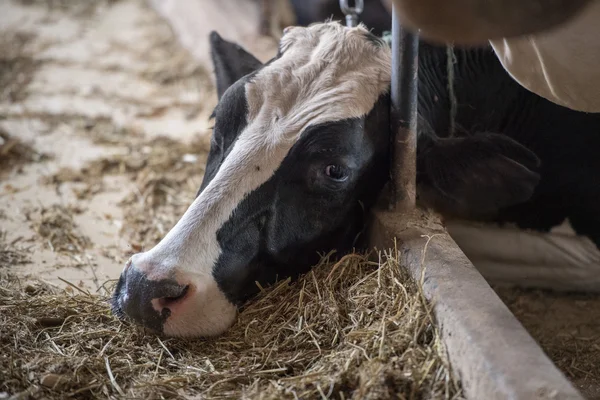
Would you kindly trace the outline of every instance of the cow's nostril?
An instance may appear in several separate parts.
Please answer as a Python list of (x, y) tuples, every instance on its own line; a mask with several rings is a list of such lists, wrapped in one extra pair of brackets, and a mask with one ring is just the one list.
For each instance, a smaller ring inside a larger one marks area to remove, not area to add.
[(159, 304), (163, 307), (168, 307), (168, 306), (178, 302), (185, 298), (189, 291), (190, 287), (190, 285), (185, 285), (187, 286), (183, 287), (180, 293), (174, 296), (169, 296), (159, 299)]

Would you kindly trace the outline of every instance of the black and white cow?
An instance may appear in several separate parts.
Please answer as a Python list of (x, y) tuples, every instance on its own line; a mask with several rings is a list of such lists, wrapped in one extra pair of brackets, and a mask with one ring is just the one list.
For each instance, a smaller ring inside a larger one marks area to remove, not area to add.
[[(318, 259), (318, 253), (331, 250), (348, 251), (364, 225), (364, 218), (387, 181), (389, 161), (389, 88), (391, 68), (390, 49), (363, 27), (347, 28), (333, 22), (288, 29), (282, 39), (277, 56), (264, 65), (236, 45), (211, 34), (219, 101), (214, 113), (215, 124), (205, 178), (194, 202), (167, 236), (151, 250), (132, 256), (122, 273), (113, 298), (113, 312), (171, 336), (202, 336), (222, 333), (235, 321), (237, 307), (258, 290), (257, 281), (264, 285), (308, 270)], [(545, 232), (568, 217), (575, 230), (600, 246), (600, 156), (600, 115), (580, 113), (556, 105), (525, 90), (507, 75), (491, 49), (455, 50), (454, 91), (456, 98), (455, 134), (451, 134), (446, 48), (420, 43), (418, 177), (420, 201), (446, 214), (474, 220), (499, 221)]]

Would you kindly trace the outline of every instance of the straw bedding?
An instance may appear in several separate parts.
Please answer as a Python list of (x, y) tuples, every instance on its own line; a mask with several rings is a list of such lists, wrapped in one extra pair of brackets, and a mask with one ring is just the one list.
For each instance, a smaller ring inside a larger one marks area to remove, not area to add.
[(57, 204), (47, 207), (43, 207), (38, 210), (26, 211), (26, 217), (31, 223), (33, 228), (39, 236), (39, 237), (52, 251), (59, 252), (80, 254), (85, 249), (91, 245), (90, 239), (79, 231), (78, 227), (73, 218), (73, 214), (76, 214), (81, 210), (74, 206), (67, 207)]
[(10, 135), (1, 129), (0, 130), (0, 178), (12, 171), (20, 167), (29, 162), (37, 162), (45, 160), (51, 157), (45, 154), (41, 154), (37, 152), (28, 144), (21, 141), (20, 139)]
[(21, 398), (109, 397), (116, 398), (237, 398), (260, 399), (298, 398), (373, 399), (397, 398), (414, 399), (461, 399), (460, 387), (451, 377), (444, 350), (433, 322), (428, 304), (392, 254), (383, 255), (379, 264), (369, 261), (366, 256), (352, 254), (335, 261), (327, 255), (312, 272), (293, 283), (286, 281), (265, 289), (241, 311), (237, 322), (225, 335), (211, 339), (186, 340), (157, 337), (111, 316), (106, 296), (86, 292), (74, 286), (61, 290), (42, 284), (26, 284), (5, 275), (0, 290), (0, 390)]
[[(29, 250), (20, 244), (18, 239), (10, 242), (7, 240), (7, 236), (5, 231), (0, 230), (0, 268), (25, 264), (30, 262), (28, 251)], [(2, 218), (1, 214), (0, 218)]]

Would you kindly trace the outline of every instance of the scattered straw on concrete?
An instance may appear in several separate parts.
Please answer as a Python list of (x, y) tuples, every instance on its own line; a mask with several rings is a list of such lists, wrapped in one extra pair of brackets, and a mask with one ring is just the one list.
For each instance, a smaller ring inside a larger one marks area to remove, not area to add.
[(28, 250), (24, 247), (18, 246), (18, 239), (10, 242), (7, 240), (7, 236), (5, 231), (0, 231), (0, 268), (11, 267), (17, 265), (26, 264), (30, 262)]
[(242, 310), (237, 323), (223, 336), (207, 340), (185, 340), (157, 337), (115, 319), (110, 313), (106, 299), (77, 289), (61, 291), (45, 286), (24, 286), (6, 277), (0, 291), (0, 390), (13, 394), (33, 394), (37, 397), (55, 398), (76, 397), (179, 398), (183, 397), (269, 399), (291, 398), (314, 399), (379, 399), (394, 398), (417, 399), (461, 399), (460, 386), (451, 378), (443, 347), (431, 318), (429, 305), (393, 256), (384, 256), (380, 266), (359, 255), (347, 255), (337, 262), (330, 262), (327, 256), (313, 271), (291, 285), (286, 281), (265, 290)]
[(159, 137), (147, 140), (130, 138), (126, 152), (91, 161), (80, 170), (65, 168), (46, 179), (44, 183), (59, 184), (66, 182), (79, 182), (87, 184), (75, 194), (81, 199), (96, 193), (102, 190), (102, 178), (111, 174), (128, 176), (134, 183), (135, 191), (130, 193), (119, 205), (123, 207), (125, 217), (122, 234), (130, 239), (132, 247), (137, 250), (150, 247), (157, 243), (177, 221), (192, 202), (195, 194), (199, 188), (204, 171), (209, 144), (207, 138), (200, 138), (190, 143), (181, 142), (165, 137)]
[(12, 170), (16, 167), (22, 166), (23, 164), (31, 162), (38, 162), (49, 158), (47, 155), (39, 153), (29, 145), (3, 131), (0, 128), (0, 172)]
[(57, 252), (72, 252), (80, 253), (91, 244), (89, 238), (80, 232), (72, 216), (82, 211), (75, 207), (67, 207), (57, 204), (55, 204), (47, 208), (42, 208), (37, 212), (29, 212), (25, 215), (32, 223), (35, 231), (40, 235), (51, 250)]
[(33, 59), (26, 49), (33, 38), (33, 35), (17, 31), (5, 30), (0, 37), (0, 101), (16, 102), (20, 101), (26, 97), (26, 88), (33, 77), (33, 74), (38, 67), (40, 62)]
[(149, 147), (143, 147), (142, 151), (146, 152), (146, 162), (134, 177), (137, 190), (125, 198), (120, 204), (124, 209), (125, 218), (121, 234), (130, 238), (131, 245), (135, 248), (146, 249), (152, 246), (162, 239), (182, 215), (192, 202), (200, 186), (206, 163), (208, 148), (207, 140), (202, 138), (188, 144), (166, 139)]

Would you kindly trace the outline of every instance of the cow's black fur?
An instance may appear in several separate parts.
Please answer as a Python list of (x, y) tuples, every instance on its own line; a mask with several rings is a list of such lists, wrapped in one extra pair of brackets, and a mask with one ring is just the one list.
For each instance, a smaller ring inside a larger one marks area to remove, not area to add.
[[(588, 236), (600, 246), (600, 178), (595, 177), (600, 165), (596, 152), (600, 145), (600, 114), (585, 114), (558, 106), (522, 88), (504, 70), (491, 49), (457, 49), (453, 85), (456, 100), (455, 132), (450, 132), (450, 99), (448, 87), (447, 53), (445, 48), (421, 43), (419, 59), (418, 193), (420, 202), (446, 214), (474, 219), (516, 223), (520, 227), (546, 231), (569, 217), (576, 232)], [(384, 186), (389, 166), (389, 95), (383, 95), (367, 117), (313, 126), (294, 146), (274, 176), (245, 199), (217, 234), (222, 252), (213, 273), (221, 288), (233, 302), (239, 303), (257, 290), (255, 281), (266, 283), (305, 271), (317, 260), (317, 251), (325, 252), (335, 248), (342, 252), (350, 250), (354, 240), (363, 227), (363, 218)], [(238, 46), (212, 34), (211, 41), (220, 101), (215, 111), (216, 123), (202, 190), (213, 177), (226, 154), (245, 125), (246, 103), (243, 86), (262, 65)], [(349, 180), (336, 183), (322, 173), (330, 164), (340, 165), (348, 172)]]
[[(519, 203), (502, 207), (496, 212), (481, 209), (479, 196), (494, 182), (492, 170), (482, 175), (482, 179), (469, 196), (470, 201), (458, 202), (448, 199), (433, 199), (437, 208), (464, 217), (514, 223), (520, 227), (542, 231), (548, 231), (568, 218), (577, 233), (589, 236), (596, 244), (600, 246), (600, 176), (600, 158), (595, 154), (600, 146), (600, 114), (578, 112), (555, 104), (523, 88), (510, 77), (490, 48), (455, 50), (454, 86), (457, 108), (455, 137), (489, 138), (492, 133), (511, 139), (535, 153), (541, 161), (539, 171), (541, 178), (532, 196)], [(448, 150), (431, 153), (430, 145), (432, 138), (449, 137), (450, 105), (447, 70), (447, 56), (445, 48), (420, 43), (419, 102), (420, 125), (418, 145), (420, 182), (427, 184), (435, 168), (426, 165)], [(451, 157), (446, 153), (444, 164), (436, 161), (437, 167), (446, 172), (446, 186), (457, 183), (455, 179), (447, 178), (448, 172), (460, 166), (471, 167), (465, 164), (465, 155), (471, 163), (490, 152), (498, 154), (494, 146), (463, 148), (464, 156), (456, 153)], [(511, 178), (509, 174), (513, 169), (502, 168), (502, 175), (496, 175), (496, 179)], [(518, 156), (524, 166), (533, 166), (527, 155)]]

